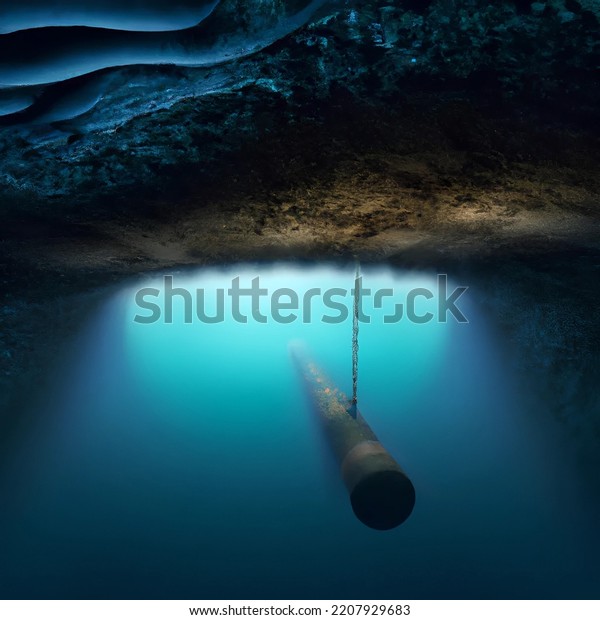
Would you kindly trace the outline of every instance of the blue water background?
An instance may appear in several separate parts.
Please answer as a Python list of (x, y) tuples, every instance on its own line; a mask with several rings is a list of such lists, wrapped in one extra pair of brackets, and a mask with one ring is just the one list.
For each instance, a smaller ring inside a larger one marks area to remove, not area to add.
[[(55, 370), (56, 381), (35, 407), (36, 424), (8, 450), (0, 475), (0, 596), (7, 598), (80, 598), (291, 599), (540, 598), (598, 597), (599, 592), (599, 544), (594, 507), (555, 422), (523, 387), (510, 350), (496, 332), (493, 320), (479, 311), (476, 289), (470, 289), (459, 304), (470, 323), (383, 324), (380, 313), (360, 331), (360, 408), (376, 434), (412, 479), (418, 495), (415, 510), (407, 523), (389, 533), (369, 530), (356, 519), (289, 356), (287, 343), (299, 337), (306, 342), (319, 364), (343, 390), (351, 390), (350, 319), (336, 326), (321, 322), (322, 302), (312, 304), (317, 319), (308, 324), (249, 323), (183, 324), (181, 306), (175, 306), (175, 323), (135, 324), (135, 292), (142, 286), (163, 286), (160, 276), (125, 286), (102, 303)], [(353, 267), (302, 267), (284, 264), (204, 269), (175, 275), (175, 286), (205, 289), (210, 300), (238, 274), (246, 287), (257, 274), (266, 288), (291, 287), (301, 294), (310, 287), (352, 287)], [(414, 286), (435, 287), (435, 275), (374, 268), (364, 269), (364, 287), (393, 288), (397, 299)], [(422, 301), (421, 311), (435, 308), (435, 303)]]

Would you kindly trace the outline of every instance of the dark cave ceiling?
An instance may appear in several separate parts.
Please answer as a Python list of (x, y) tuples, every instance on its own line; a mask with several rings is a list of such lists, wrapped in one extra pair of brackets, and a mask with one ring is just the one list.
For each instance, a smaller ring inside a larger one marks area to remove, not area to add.
[[(596, 1), (502, 2), (490, 3), (479, 0), (390, 1), (248, 0), (152, 2), (101, 0), (86, 3), (64, 0), (49, 13), (43, 0), (29, 0), (0, 10), (0, 192), (48, 195), (75, 192), (86, 172), (72, 172), (92, 151), (133, 153), (132, 161), (115, 163), (115, 176), (135, 176), (140, 167), (131, 133), (146, 136), (152, 156), (169, 162), (180, 156), (171, 149), (174, 134), (194, 130), (194, 124), (223, 109), (222, 98), (242, 97), (255, 102), (253, 113), (312, 115), (318, 103), (327, 101), (343, 92), (358, 101), (384, 106), (411, 88), (488, 91), (494, 97), (517, 104), (534, 102), (542, 108), (577, 111), (572, 116), (595, 115), (599, 101), (598, 68), (600, 64), (600, 4)], [(232, 105), (228, 117), (235, 126), (244, 126), (241, 106)]]

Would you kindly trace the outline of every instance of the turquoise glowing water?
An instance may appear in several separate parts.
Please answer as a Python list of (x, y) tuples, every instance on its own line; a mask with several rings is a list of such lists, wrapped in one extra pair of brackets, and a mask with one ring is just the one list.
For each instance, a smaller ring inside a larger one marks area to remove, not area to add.
[[(339, 599), (596, 597), (598, 593), (598, 539), (590, 507), (548, 416), (532, 411), (532, 398), (518, 389), (508, 353), (501, 345), (491, 324), (477, 311), (476, 290), (470, 290), (459, 305), (471, 323), (383, 324), (380, 317), (360, 327), (360, 409), (380, 439), (413, 479), (418, 500), (410, 520), (391, 532), (371, 531), (356, 520), (288, 355), (288, 342), (297, 338), (305, 340), (322, 368), (345, 390), (350, 391), (350, 319), (341, 324), (266, 323), (183, 324), (177, 305), (173, 324), (136, 325), (134, 295), (140, 286), (162, 286), (160, 278), (125, 288), (106, 301), (80, 335), (75, 349), (57, 372), (57, 384), (36, 413), (40, 423), (11, 451), (0, 477), (2, 499), (0, 593), (3, 597), (176, 598), (335, 598)], [(175, 276), (175, 285), (212, 292), (238, 275), (245, 286), (258, 274), (264, 287), (292, 287), (301, 294), (310, 287), (352, 287), (352, 269), (247, 266), (229, 270), (211, 269)], [(387, 269), (366, 269), (364, 286), (402, 291), (436, 283), (431, 275), (395, 273)], [(324, 309), (316, 300), (312, 307), (318, 316)]]

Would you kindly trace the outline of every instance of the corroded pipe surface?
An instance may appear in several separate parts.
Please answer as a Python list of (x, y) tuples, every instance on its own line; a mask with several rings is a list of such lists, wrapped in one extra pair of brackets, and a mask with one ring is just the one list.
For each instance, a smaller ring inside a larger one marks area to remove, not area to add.
[(340, 465), (342, 477), (348, 491), (353, 510), (358, 519), (369, 527), (380, 530), (388, 530), (400, 525), (411, 515), (415, 502), (415, 491), (412, 483), (394, 459), (381, 444), (358, 410), (351, 410), (355, 405), (340, 391), (333, 384), (308, 356), (302, 345), (294, 343), (290, 347), (291, 354), (302, 376), (327, 439)]

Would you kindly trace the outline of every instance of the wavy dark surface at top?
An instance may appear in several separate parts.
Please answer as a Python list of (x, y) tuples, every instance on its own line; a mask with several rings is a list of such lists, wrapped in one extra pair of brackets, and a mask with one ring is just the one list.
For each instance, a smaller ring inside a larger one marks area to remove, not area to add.
[[(256, 0), (244, 4), (245, 12), (241, 13), (238, 2), (206, 3), (201, 5), (204, 16), (201, 22), (193, 27), (174, 31), (132, 31), (85, 26), (52, 26), (31, 28), (0, 35), (0, 116), (7, 122), (23, 120), (23, 113), (31, 108), (36, 109), (47, 87), (89, 76), (92, 81), (98, 82), (94, 75), (113, 69), (136, 65), (171, 65), (183, 67), (210, 67), (253, 54), (288, 34), (307, 22), (325, 0), (305, 0), (289, 3), (265, 3)], [(73, 86), (64, 88), (72, 94)], [(101, 95), (96, 93), (91, 99), (96, 99)], [(73, 109), (67, 115), (73, 117)]]
[(172, 2), (165, 0), (63, 0), (49, 4), (47, 0), (24, 0), (24, 1), (0, 7), (0, 34), (35, 28), (54, 26), (83, 26), (134, 31), (161, 31), (176, 30), (194, 26), (204, 19), (219, 1), (217, 0), (176, 0)]

